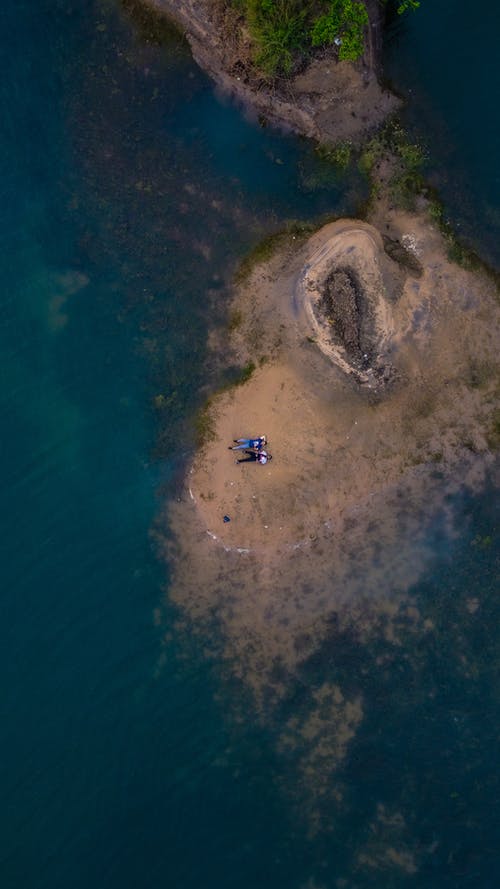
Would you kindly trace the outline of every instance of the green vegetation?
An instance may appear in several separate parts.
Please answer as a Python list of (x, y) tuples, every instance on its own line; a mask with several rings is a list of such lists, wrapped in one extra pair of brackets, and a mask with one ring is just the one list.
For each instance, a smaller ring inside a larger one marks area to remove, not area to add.
[(355, 61), (363, 54), (365, 30), (369, 22), (366, 7), (362, 0), (231, 0), (232, 4), (244, 14), (254, 46), (254, 63), (267, 77), (286, 76), (292, 74), (308, 56), (312, 49), (336, 44), (339, 48), (339, 59)]
[(484, 536), (477, 534), (470, 544), (473, 546), (478, 547), (482, 549), (486, 549), (490, 547), (493, 539), (491, 535), (484, 535)]
[(419, 145), (409, 142), (407, 135), (398, 124), (392, 126), (390, 136), (391, 145), (394, 155), (398, 160), (390, 184), (390, 193), (394, 203), (406, 209), (414, 209), (416, 197), (421, 194), (424, 184), (422, 170), (425, 160), (425, 153)]
[(254, 266), (261, 262), (265, 262), (270, 259), (273, 254), (283, 242), (284, 238), (283, 232), (278, 232), (270, 235), (261, 240), (245, 257), (242, 261), (239, 268), (236, 273), (235, 277), (236, 283), (240, 283), (248, 278)]
[(247, 20), (251, 35), (256, 46), (255, 62), (265, 75), (274, 76), (278, 74), (287, 75), (291, 73), (296, 59), (303, 53), (307, 28), (308, 4), (300, 0), (244, 0), (237, 5), (242, 6)]
[(341, 168), (343, 170), (347, 169), (351, 160), (352, 144), (349, 140), (344, 140), (331, 145), (321, 144), (316, 149), (316, 153), (320, 159)]
[[(229, 0), (232, 6), (239, 10), (245, 17), (254, 46), (254, 62), (264, 75), (271, 78), (292, 74), (314, 49), (334, 45), (338, 47), (339, 60), (355, 61), (362, 56), (365, 46), (365, 33), (370, 21), (364, 0)], [(420, 4), (417, 0), (400, 0), (397, 11), (400, 15), (411, 9), (417, 9)]]
[(435, 196), (429, 204), (429, 215), (431, 219), (437, 226), (440, 230), (447, 244), (447, 252), (449, 260), (469, 270), (476, 270), (482, 267), (484, 271), (488, 273), (495, 283), (498, 290), (498, 277), (482, 263), (477, 255), (471, 250), (465, 247), (458, 239), (449, 221), (445, 218), (443, 206)]
[[(250, 361), (240, 369), (236, 377), (225, 383), (218, 388), (214, 395), (210, 397), (200, 409), (195, 417), (195, 439), (198, 448), (216, 439), (216, 415), (214, 407), (214, 401), (217, 396), (235, 387), (243, 385), (249, 381), (256, 369), (256, 364), (252, 361)], [(265, 363), (266, 358), (262, 358), (260, 364)]]
[(228, 325), (228, 332), (233, 332), (241, 327), (243, 320), (243, 315), (240, 309), (234, 309), (231, 313), (229, 318)]
[(196, 444), (198, 448), (211, 441), (215, 440), (216, 436), (215, 427), (215, 417), (213, 411), (213, 400), (211, 397), (199, 411), (195, 419), (195, 432)]
[(419, 0), (401, 0), (401, 1), (397, 9), (398, 14), (401, 15), (405, 12), (409, 10), (415, 10), (419, 8), (420, 4)]
[(340, 40), (339, 49), (339, 59), (353, 61), (359, 58), (364, 50), (364, 31), (369, 22), (366, 8), (364, 3), (353, 0), (330, 0), (328, 11), (317, 18), (312, 27), (310, 35), (312, 47), (330, 45), (336, 40)]
[(175, 404), (178, 398), (177, 391), (174, 391), (168, 395), (161, 393), (156, 395), (153, 399), (153, 405), (155, 409), (159, 411), (162, 410), (171, 409)]
[(474, 389), (482, 389), (486, 388), (494, 376), (494, 368), (490, 362), (481, 360), (475, 357), (471, 357), (469, 360), (465, 378), (468, 385)]
[(318, 225), (313, 225), (306, 222), (294, 221), (290, 221), (287, 225), (285, 230), (267, 236), (258, 243), (253, 248), (242, 261), (235, 275), (235, 282), (239, 284), (247, 279), (256, 265), (268, 261), (279, 248), (288, 244), (293, 240), (298, 242), (309, 235), (319, 227)]
[(393, 7), (395, 6), (398, 15), (402, 15), (406, 12), (410, 10), (416, 11), (420, 6), (420, 0), (399, 0), (399, 4), (396, 0), (382, 0), (382, 2)]
[(359, 169), (372, 180), (372, 197), (376, 197), (378, 192), (380, 177), (375, 175), (375, 170), (382, 171), (391, 200), (395, 205), (404, 209), (413, 210), (417, 196), (424, 192), (425, 186), (422, 170), (426, 157), (423, 147), (409, 141), (408, 135), (396, 121), (392, 121), (365, 145), (359, 159)]
[(496, 408), (493, 412), (487, 436), (487, 440), (490, 450), (495, 451), (500, 449), (500, 409)]
[(313, 155), (305, 157), (299, 164), (300, 183), (301, 191), (310, 192), (338, 186), (339, 176), (345, 173), (350, 164), (354, 149), (351, 140), (342, 140), (334, 144), (324, 143), (317, 146)]

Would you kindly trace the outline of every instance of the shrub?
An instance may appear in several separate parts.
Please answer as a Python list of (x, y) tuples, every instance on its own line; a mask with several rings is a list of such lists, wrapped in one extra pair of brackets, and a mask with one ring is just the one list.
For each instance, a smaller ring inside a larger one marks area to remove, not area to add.
[(336, 37), (340, 37), (339, 59), (355, 60), (364, 52), (364, 30), (368, 22), (368, 14), (364, 3), (358, 0), (282, 0), (232, 0), (232, 2), (245, 16), (254, 45), (254, 62), (267, 77), (289, 75), (311, 48), (331, 45)]
[(308, 10), (303, 0), (246, 0), (246, 16), (251, 34), (257, 48), (254, 61), (262, 71), (269, 76), (290, 74), (296, 57), (305, 43), (305, 22)]
[(330, 9), (316, 20), (311, 31), (311, 42), (313, 46), (324, 46), (333, 43), (336, 37), (341, 39), (339, 54), (339, 60), (355, 60), (362, 55), (364, 48), (364, 30), (368, 23), (368, 15), (364, 3), (353, 0), (330, 0)]
[(397, 9), (398, 14), (401, 15), (408, 10), (415, 10), (419, 8), (420, 4), (419, 0), (401, 0), (401, 1)]

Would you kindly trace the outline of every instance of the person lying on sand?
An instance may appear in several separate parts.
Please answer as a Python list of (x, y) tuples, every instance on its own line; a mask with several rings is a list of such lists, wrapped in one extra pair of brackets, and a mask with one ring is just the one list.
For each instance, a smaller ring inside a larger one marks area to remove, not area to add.
[(229, 446), (229, 449), (233, 450), (244, 449), (254, 449), (260, 451), (267, 444), (267, 439), (265, 435), (255, 438), (240, 438), (234, 440), (235, 444), (234, 446)]
[(272, 460), (272, 456), (267, 451), (263, 450), (251, 449), (253, 450), (246, 450), (245, 452), (248, 456), (244, 458), (238, 459), (235, 461), (236, 463), (251, 462), (257, 462), (262, 465), (265, 465), (268, 461)]

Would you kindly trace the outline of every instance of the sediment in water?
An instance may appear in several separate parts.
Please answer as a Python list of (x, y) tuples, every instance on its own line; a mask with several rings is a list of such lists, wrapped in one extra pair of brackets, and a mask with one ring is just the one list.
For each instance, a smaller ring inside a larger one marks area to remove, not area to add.
[[(301, 772), (312, 821), (320, 801), (340, 793), (336, 776), (363, 719), (363, 697), (352, 689), (314, 686), (299, 715), (282, 722), (283, 709), (306, 665), (348, 625), (358, 646), (368, 645), (377, 633), (396, 645), (402, 625), (419, 635), (433, 631), (412, 606), (411, 588), (430, 564), (433, 528), (452, 541), (455, 533), (453, 498), (465, 490), (479, 491), (495, 461), (490, 433), (500, 385), (499, 309), (490, 279), (449, 263), (441, 233), (429, 225), (426, 215), (385, 210), (373, 223), (343, 219), (324, 227), (304, 242), (291, 234), (271, 261), (256, 265), (235, 293), (235, 309), (242, 322), (232, 331), (230, 352), (225, 331), (219, 336), (232, 361), (254, 361), (257, 369), (246, 384), (217, 395), (212, 402), (213, 437), (198, 452), (188, 474), (185, 497), (169, 507), (170, 538), (166, 551), (175, 569), (170, 595), (193, 632), (221, 662), (232, 680), (241, 683), (242, 699), (251, 700), (254, 714), (276, 730), (279, 749), (292, 751)], [(314, 308), (339, 270), (356, 282), (356, 298), (365, 301), (355, 326), (370, 320), (358, 341), (369, 344), (368, 366), (322, 324)], [(237, 463), (229, 447), (235, 437), (266, 434), (273, 461), (265, 466)], [(412, 251), (417, 263), (414, 270), (388, 256), (379, 229), (383, 217), (386, 235)], [(479, 355), (482, 369), (479, 383), (475, 372)]]

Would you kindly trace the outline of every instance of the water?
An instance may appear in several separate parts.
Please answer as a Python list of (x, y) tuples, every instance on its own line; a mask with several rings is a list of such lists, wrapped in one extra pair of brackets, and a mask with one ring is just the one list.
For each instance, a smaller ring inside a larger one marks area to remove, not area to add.
[[(276, 777), (290, 790), (297, 775), (276, 753), (271, 730), (232, 722), (230, 692), (221, 688), (217, 671), (175, 630), (177, 615), (164, 603), (165, 566), (157, 560), (150, 533), (162, 496), (172, 496), (193, 443), (190, 417), (219, 372), (206, 356), (206, 330), (226, 312), (225, 276), (249, 246), (290, 220), (353, 212), (365, 189), (354, 174), (342, 180), (317, 160), (307, 143), (249, 126), (234, 109), (218, 101), (183, 45), (173, 39), (162, 48), (146, 43), (115, 2), (89, 3), (84, 10), (68, 2), (22, 1), (4, 10), (2, 106), (2, 392), (2, 588), (3, 664), (1, 882), (4, 887), (256, 887), (334, 886), (338, 876), (351, 885), (380, 885), (377, 869), (363, 872), (356, 865), (378, 802), (406, 817), (405, 827), (391, 827), (420, 863), (418, 874), (384, 872), (384, 885), (485, 886), (498, 883), (496, 749), (498, 715), (495, 572), (498, 568), (498, 512), (493, 498), (458, 505), (463, 535), (453, 550), (435, 534), (435, 571), (417, 593), (422, 610), (439, 628), (426, 644), (409, 637), (396, 654), (386, 642), (356, 654), (347, 632), (330, 673), (363, 689), (371, 708), (344, 767), (347, 805), (332, 834), (308, 839)], [(386, 673), (373, 670), (376, 656), (392, 657)], [(481, 600), (476, 616), (466, 610), (471, 594)], [(436, 842), (435, 854), (418, 855)], [(314, 681), (311, 664), (303, 683)]]
[(422, 2), (417, 14), (393, 17), (386, 38), (385, 72), (407, 103), (402, 119), (429, 152), (428, 178), (437, 188), (458, 231), (465, 240), (498, 268), (500, 264), (499, 240), (500, 230), (500, 173), (498, 165), (500, 146), (500, 117), (496, 98), (500, 90), (500, 72), (497, 62), (497, 10), (493, 4), (471, 15), (470, 5), (464, 0), (436, 4)]

